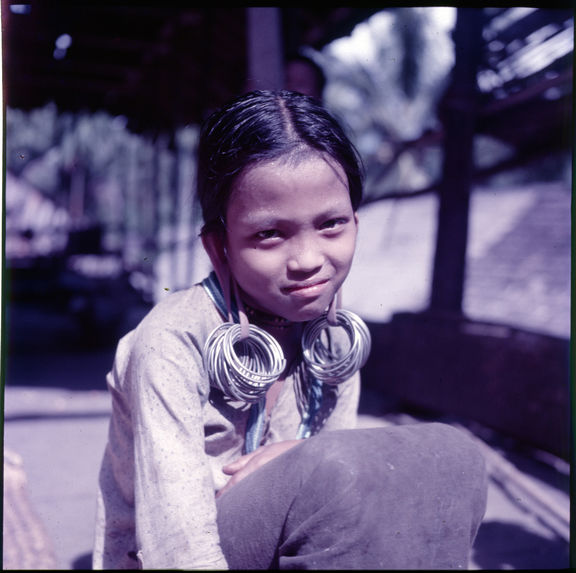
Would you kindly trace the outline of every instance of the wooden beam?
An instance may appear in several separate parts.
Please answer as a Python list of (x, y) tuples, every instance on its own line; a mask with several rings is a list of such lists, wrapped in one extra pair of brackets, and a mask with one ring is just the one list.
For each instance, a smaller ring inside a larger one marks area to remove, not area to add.
[(444, 146), (443, 172), (439, 190), (438, 220), (430, 302), (430, 309), (460, 315), (462, 310), (465, 274), (470, 194), (474, 171), (473, 147), (479, 94), (476, 78), (482, 51), (483, 10), (473, 8), (458, 8), (454, 36), (456, 58), (451, 83), (443, 104)]

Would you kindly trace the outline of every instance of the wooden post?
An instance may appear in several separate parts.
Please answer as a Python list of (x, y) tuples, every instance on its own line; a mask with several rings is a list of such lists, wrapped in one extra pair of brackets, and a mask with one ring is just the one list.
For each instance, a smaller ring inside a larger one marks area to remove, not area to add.
[(248, 32), (247, 36), (248, 48), (248, 89), (281, 89), (283, 85), (283, 55), (281, 27), (281, 16), (279, 7), (247, 7), (247, 26)]
[(430, 304), (430, 310), (461, 314), (464, 294), (469, 205), (474, 167), (473, 151), (478, 97), (477, 72), (481, 57), (483, 42), (482, 34), (484, 17), (483, 10), (474, 8), (458, 8), (454, 33), (455, 61), (451, 83), (443, 103), (444, 151), (443, 173), (439, 191), (438, 222)]

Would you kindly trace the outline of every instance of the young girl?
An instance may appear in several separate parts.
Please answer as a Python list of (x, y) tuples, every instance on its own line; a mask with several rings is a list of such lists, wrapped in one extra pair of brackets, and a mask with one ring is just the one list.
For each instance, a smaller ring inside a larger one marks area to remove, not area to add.
[(95, 569), (363, 569), (464, 568), (484, 510), (486, 487), (483, 461), (472, 443), (456, 429), (437, 423), (354, 430), (359, 392), (359, 371), (370, 349), (370, 335), (361, 319), (338, 307), (338, 294), (352, 263), (358, 227), (357, 209), (362, 197), (362, 173), (357, 154), (336, 121), (314, 99), (292, 92), (249, 92), (214, 114), (202, 129), (198, 158), (198, 193), (204, 216), (202, 239), (215, 271), (201, 283), (166, 298), (131, 332), (120, 341), (108, 383), (113, 405), (108, 442), (101, 467), (94, 565)]

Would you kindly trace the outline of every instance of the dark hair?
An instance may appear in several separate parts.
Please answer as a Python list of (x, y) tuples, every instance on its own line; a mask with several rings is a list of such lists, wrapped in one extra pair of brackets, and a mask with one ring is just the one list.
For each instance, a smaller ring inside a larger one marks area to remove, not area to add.
[(211, 115), (201, 128), (198, 153), (197, 190), (204, 220), (204, 231), (217, 229), (224, 220), (234, 181), (246, 167), (264, 161), (270, 161), (303, 149), (311, 149), (328, 155), (342, 167), (347, 176), (352, 206), (356, 211), (362, 199), (363, 174), (361, 160), (356, 150), (335, 118), (314, 98), (294, 92), (283, 91), (254, 91), (239, 97)]

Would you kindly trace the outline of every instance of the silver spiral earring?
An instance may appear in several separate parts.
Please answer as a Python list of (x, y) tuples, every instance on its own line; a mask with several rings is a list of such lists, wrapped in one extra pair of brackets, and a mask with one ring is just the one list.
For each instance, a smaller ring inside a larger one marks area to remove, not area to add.
[[(365, 364), (369, 355), (371, 347), (371, 335), (365, 323), (355, 314), (344, 309), (332, 310), (313, 320), (306, 325), (302, 338), (302, 345), (303, 357), (309, 372), (321, 382), (334, 385), (345, 381)], [(328, 327), (339, 326), (343, 328), (348, 336), (350, 347), (341, 357), (335, 357), (321, 338)]]
[[(218, 326), (211, 333), (205, 343), (203, 352), (204, 366), (211, 382), (227, 396), (250, 403), (258, 402), (263, 398), (272, 384), (278, 380), (287, 365), (282, 350), (276, 339), (257, 326), (249, 324), (240, 299), (235, 281), (234, 285), (240, 324), (233, 322), (229, 311), (229, 321)], [(227, 300), (228, 311), (230, 306)]]
[(249, 325), (249, 336), (242, 339), (242, 327), (238, 324), (227, 322), (216, 328), (210, 335), (205, 344), (204, 351), (205, 367), (211, 380), (227, 396), (250, 403), (259, 401), (266, 393), (270, 386), (280, 377), (285, 367), (285, 361), (281, 347), (275, 339), (265, 331), (254, 325)]

